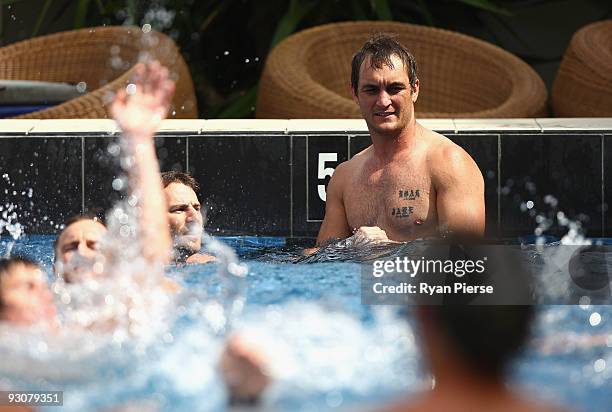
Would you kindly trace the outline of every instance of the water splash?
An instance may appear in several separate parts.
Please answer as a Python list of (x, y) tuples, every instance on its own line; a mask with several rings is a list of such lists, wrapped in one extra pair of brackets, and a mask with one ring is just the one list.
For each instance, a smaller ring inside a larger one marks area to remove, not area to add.
[[(5, 257), (10, 257), (13, 248), (16, 241), (25, 233), (23, 225), (18, 220), (18, 208), (16, 204), (10, 201), (2, 205), (0, 203), (0, 237), (5, 229), (12, 239), (7, 245), (7, 249)], [(9, 175), (6, 173), (2, 175), (2, 179), (5, 181), (7, 186), (14, 188), (15, 184), (11, 182)], [(23, 196), (32, 197), (33, 190), (30, 188), (20, 194)], [(11, 191), (12, 196), (17, 196), (17, 190)], [(9, 189), (5, 189), (5, 195), (9, 197)]]

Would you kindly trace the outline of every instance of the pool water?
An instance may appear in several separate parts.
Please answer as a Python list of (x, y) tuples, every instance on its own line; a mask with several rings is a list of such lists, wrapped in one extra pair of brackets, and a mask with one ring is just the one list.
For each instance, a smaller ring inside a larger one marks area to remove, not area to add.
[[(64, 390), (64, 410), (109, 409), (123, 404), (139, 410), (171, 410), (216, 411), (226, 410), (226, 394), (215, 366), (225, 337), (234, 330), (256, 343), (268, 358), (275, 381), (262, 401), (262, 410), (297, 411), (332, 410), (380, 404), (427, 387), (430, 383), (419, 353), (410, 308), (362, 305), (360, 287), (361, 266), (357, 263), (339, 262), (292, 264), (299, 255), (283, 238), (233, 237), (219, 239), (236, 249), (238, 255), (248, 266), (248, 276), (228, 294), (226, 280), (217, 274), (218, 264), (168, 268), (169, 275), (185, 287), (174, 301), (172, 321), (162, 328), (153, 340), (118, 341), (111, 337), (78, 333), (45, 340), (33, 333), (7, 337), (0, 345), (0, 386), (23, 390), (30, 389)], [(608, 411), (612, 402), (612, 306), (538, 306), (533, 336), (524, 352), (513, 364), (511, 381), (517, 388), (537, 397), (586, 411)], [(23, 253), (35, 258), (51, 273), (53, 236), (31, 236), (14, 245), (13, 253)], [(4, 238), (0, 253), (5, 254), (8, 239)], [(604, 340), (593, 343), (589, 338), (602, 336)], [(229, 308), (228, 301), (239, 304)]]

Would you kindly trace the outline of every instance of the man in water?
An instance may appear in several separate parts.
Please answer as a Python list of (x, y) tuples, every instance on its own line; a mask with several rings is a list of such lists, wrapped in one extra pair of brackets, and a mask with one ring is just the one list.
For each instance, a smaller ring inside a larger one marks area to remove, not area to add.
[(7, 259), (0, 259), (0, 321), (8, 322), (16, 325), (27, 326), (38, 323), (50, 326), (56, 325), (56, 310), (51, 292), (48, 287), (43, 271), (37, 263), (25, 257), (12, 257)]
[[(168, 211), (167, 215), (174, 246), (172, 255), (175, 262), (196, 263), (204, 263), (214, 260), (214, 257), (200, 253), (203, 222), (200, 205), (196, 192), (198, 188), (197, 182), (189, 174), (181, 172), (165, 172), (161, 174), (163, 190), (168, 204)], [(77, 281), (81, 276), (79, 269), (84, 266), (91, 265), (99, 254), (100, 242), (107, 229), (100, 218), (87, 214), (70, 217), (65, 223), (65, 227), (56, 239), (54, 246), (54, 269), (57, 274), (61, 274), (68, 283)]]
[(176, 171), (168, 171), (161, 174), (164, 191), (168, 205), (168, 217), (174, 248), (174, 258), (175, 262), (194, 263), (206, 263), (215, 259), (211, 256), (199, 253), (202, 245), (203, 223), (203, 217), (200, 203), (197, 194), (199, 186), (195, 179), (188, 173)]
[(332, 239), (345, 238), (354, 233), (367, 239), (406, 241), (433, 235), (443, 231), (453, 231), (479, 236), (483, 235), (485, 223), (484, 188), (483, 177), (473, 159), (460, 147), (447, 138), (424, 127), (415, 121), (415, 106), (419, 93), (419, 80), (417, 76), (415, 59), (402, 45), (387, 35), (377, 35), (366, 42), (360, 51), (353, 57), (351, 80), (353, 99), (358, 105), (370, 133), (372, 145), (337, 167), (327, 188), (326, 214), (317, 239), (317, 247), (327, 243)]
[(54, 270), (57, 275), (61, 274), (65, 281), (69, 283), (77, 282), (81, 276), (78, 266), (86, 266), (81, 264), (87, 261), (94, 261), (100, 252), (100, 242), (107, 229), (100, 219), (92, 215), (78, 215), (70, 218), (65, 222), (65, 227), (55, 240), (54, 249)]
[[(126, 138), (127, 146), (132, 158), (132, 167), (127, 171), (130, 182), (130, 193), (138, 197), (134, 205), (138, 210), (139, 241), (136, 246), (140, 254), (148, 264), (162, 264), (170, 261), (171, 241), (166, 208), (153, 139), (155, 134), (166, 115), (174, 89), (174, 82), (168, 78), (168, 71), (157, 62), (147, 65), (138, 65), (135, 70), (134, 83), (136, 87), (130, 95), (124, 89), (118, 92), (111, 106), (111, 111)], [(107, 231), (106, 227), (100, 222), (90, 218), (73, 218), (59, 236), (55, 245), (55, 271), (66, 279), (69, 283), (85, 276), (107, 273), (105, 268), (95, 263), (105, 264), (108, 257), (99, 251), (100, 242)]]
[(431, 411), (493, 411), (558, 412), (564, 409), (528, 398), (509, 387), (505, 381), (510, 362), (523, 346), (530, 331), (533, 310), (532, 306), (494, 306), (454, 305), (423, 306), (417, 307), (415, 313), (423, 354), (435, 380), (435, 386), (430, 390), (389, 407), (380, 409), (388, 412)]

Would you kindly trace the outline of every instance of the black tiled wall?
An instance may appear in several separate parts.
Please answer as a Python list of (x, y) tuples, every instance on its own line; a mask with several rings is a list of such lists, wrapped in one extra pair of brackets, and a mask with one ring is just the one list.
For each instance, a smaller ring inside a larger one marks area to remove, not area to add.
[(603, 161), (604, 169), (604, 201), (602, 205), (604, 225), (604, 237), (612, 237), (612, 133), (604, 136), (604, 157)]
[[(318, 178), (318, 152), (337, 153), (337, 161), (326, 162), (324, 167), (333, 167), (370, 145), (368, 134), (238, 134), (177, 134), (156, 137), (157, 151), (162, 170), (190, 170), (201, 183), (201, 198), (208, 210), (207, 230), (212, 233), (296, 236), (316, 236), (325, 205), (318, 197), (317, 184), (327, 184), (329, 177)], [(487, 218), (487, 233), (491, 236), (512, 237), (532, 234), (537, 225), (536, 214), (554, 218), (559, 210), (571, 219), (581, 220), (590, 237), (612, 236), (612, 214), (607, 210), (612, 203), (612, 185), (605, 183), (611, 179), (607, 169), (612, 168), (612, 134), (572, 131), (565, 133), (444, 133), (474, 157), (485, 179)], [(0, 178), (1, 205), (16, 203), (20, 220), (29, 233), (53, 233), (65, 218), (85, 210), (107, 209), (120, 195), (112, 187), (112, 180), (118, 176), (117, 161), (109, 154), (108, 147), (115, 137), (101, 134), (84, 136), (0, 136), (0, 175), (7, 174), (9, 179)], [(544, 202), (547, 195), (553, 195), (557, 201), (556, 208)], [(558, 235), (564, 231), (558, 227), (548, 233)], [(533, 202), (532, 210), (526, 207), (529, 200)], [(28, 188), (33, 188), (32, 197), (28, 197)]]
[[(537, 214), (557, 221), (557, 214), (561, 212), (570, 219), (580, 221), (588, 236), (598, 237), (602, 236), (602, 220), (601, 216), (602, 198), (602, 135), (576, 134), (549, 134), (517, 135), (510, 134), (502, 136), (501, 155), (501, 215), (502, 235), (506, 237), (528, 234), (533, 234), (538, 225)], [(552, 235), (562, 235), (566, 230), (561, 226), (555, 225), (547, 232)], [(527, 210), (524, 204), (529, 201), (533, 201), (533, 207)]]
[(189, 170), (199, 182), (207, 213), (206, 230), (213, 234), (219, 232), (239, 234), (290, 235), (290, 204), (291, 166), (290, 135), (209, 136), (189, 137)]
[[(97, 214), (103, 213), (124, 196), (125, 190), (114, 190), (112, 181), (123, 175), (119, 160), (120, 154), (120, 148), (117, 136), (92, 136), (84, 139), (84, 154), (85, 162), (84, 179), (85, 211)], [(156, 150), (161, 171), (174, 170), (186, 170), (186, 146), (187, 136), (157, 136), (156, 141)]]
[(45, 233), (54, 232), (57, 226), (61, 225), (66, 218), (80, 212), (82, 205), (82, 187), (81, 180), (82, 158), (81, 154), (82, 142), (81, 137), (61, 137), (0, 137), (0, 191), (2, 211), (0, 215), (7, 210), (7, 205), (13, 203), (16, 207), (19, 223), (25, 226), (26, 233)]

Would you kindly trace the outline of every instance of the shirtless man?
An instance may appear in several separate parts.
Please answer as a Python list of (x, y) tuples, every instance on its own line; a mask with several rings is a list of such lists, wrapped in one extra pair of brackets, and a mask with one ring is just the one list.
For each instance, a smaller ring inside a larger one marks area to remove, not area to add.
[(174, 253), (174, 261), (184, 263), (206, 263), (214, 260), (213, 256), (199, 253), (202, 245), (203, 219), (200, 202), (196, 193), (199, 187), (195, 179), (187, 173), (174, 171), (168, 171), (161, 174), (164, 191), (168, 205), (168, 218), (173, 239)]
[(317, 240), (318, 247), (332, 239), (349, 237), (353, 233), (378, 240), (407, 241), (432, 235), (448, 230), (481, 237), (485, 227), (484, 183), (482, 175), (472, 158), (460, 147), (447, 138), (424, 127), (415, 120), (414, 109), (419, 93), (419, 81), (417, 77), (415, 59), (404, 47), (389, 36), (379, 35), (369, 40), (353, 58), (351, 82), (353, 97), (366, 121), (372, 142), (371, 146), (337, 167), (327, 189), (326, 213)]
[[(203, 228), (203, 219), (198, 198), (196, 194), (198, 187), (197, 182), (187, 173), (171, 171), (162, 173), (161, 177), (163, 189), (167, 202), (167, 214), (170, 231), (173, 239), (173, 258), (174, 262), (195, 263), (206, 263), (214, 260), (213, 256), (199, 253)], [(95, 259), (99, 252), (100, 242), (107, 229), (100, 219), (93, 215), (78, 215), (68, 219), (65, 223), (65, 227), (56, 239), (54, 247), (54, 269), (57, 274), (62, 276), (69, 283), (77, 281), (81, 276), (79, 272), (79, 262), (74, 260), (76, 254), (80, 257), (80, 262), (85, 264)]]
[[(171, 242), (168, 219), (153, 138), (162, 121), (166, 116), (174, 89), (174, 82), (169, 79), (167, 69), (156, 62), (149, 65), (139, 65), (135, 70), (135, 91), (129, 95), (123, 89), (118, 92), (111, 106), (111, 111), (125, 136), (128, 148), (133, 158), (133, 164), (128, 172), (130, 184), (130, 193), (137, 197), (138, 218), (141, 231), (139, 249), (141, 256), (152, 265), (166, 263), (170, 260)], [(100, 258), (99, 243), (107, 229), (102, 223), (89, 217), (82, 218), (78, 217), (68, 221), (66, 227), (56, 240), (54, 266), (57, 274), (63, 276), (67, 282), (75, 282), (83, 276), (96, 275), (91, 269), (93, 261)], [(79, 267), (79, 261), (84, 262), (83, 267)]]

